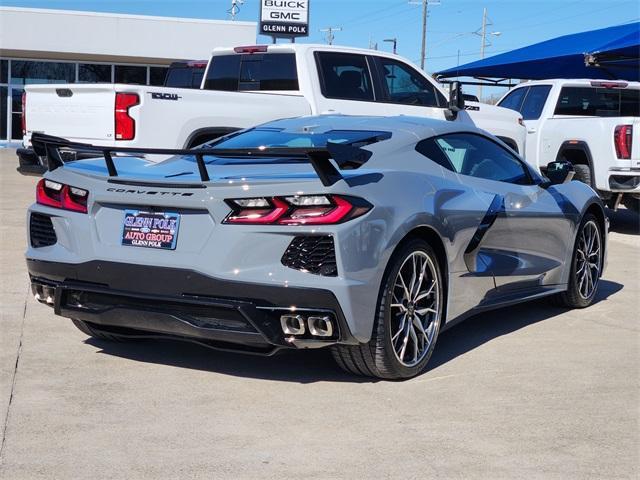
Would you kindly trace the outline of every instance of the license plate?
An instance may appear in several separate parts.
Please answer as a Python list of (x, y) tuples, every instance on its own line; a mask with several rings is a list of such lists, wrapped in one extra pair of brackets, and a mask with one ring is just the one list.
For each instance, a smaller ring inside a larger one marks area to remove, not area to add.
[(174, 250), (176, 247), (180, 218), (179, 213), (169, 212), (150, 212), (135, 210), (125, 210), (122, 235), (122, 245), (158, 249), (163, 249)]

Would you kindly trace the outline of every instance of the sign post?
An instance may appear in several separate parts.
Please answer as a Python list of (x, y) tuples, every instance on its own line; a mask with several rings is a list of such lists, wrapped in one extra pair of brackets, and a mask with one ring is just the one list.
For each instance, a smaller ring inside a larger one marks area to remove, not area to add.
[(294, 43), (296, 37), (305, 37), (309, 35), (309, 0), (261, 0), (260, 23), (260, 34), (264, 35), (271, 36), (275, 42), (277, 38), (289, 38)]

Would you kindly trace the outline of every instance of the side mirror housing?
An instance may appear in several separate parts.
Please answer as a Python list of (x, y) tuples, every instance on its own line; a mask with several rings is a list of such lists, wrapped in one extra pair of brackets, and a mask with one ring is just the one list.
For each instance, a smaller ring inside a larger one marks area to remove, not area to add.
[(566, 161), (555, 161), (551, 162), (547, 165), (546, 176), (552, 185), (562, 184), (571, 181), (575, 175), (575, 171), (572, 164)]
[(465, 106), (465, 100), (462, 91), (461, 83), (459, 81), (455, 81), (450, 84), (450, 93), (447, 112), (446, 111), (446, 116), (447, 120), (456, 120), (458, 112), (464, 110)]

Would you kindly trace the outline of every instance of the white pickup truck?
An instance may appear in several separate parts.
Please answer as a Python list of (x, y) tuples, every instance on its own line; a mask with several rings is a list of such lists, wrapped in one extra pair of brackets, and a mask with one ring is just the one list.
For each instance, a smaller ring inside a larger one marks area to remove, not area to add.
[(24, 148), (18, 152), (22, 164), (28, 164), (36, 156), (29, 148), (32, 132), (41, 132), (81, 142), (120, 147), (189, 148), (231, 132), (276, 119), (328, 113), (381, 116), (402, 114), (469, 122), (497, 136), (516, 151), (522, 152), (526, 135), (520, 114), (507, 109), (479, 103), (464, 104), (460, 90), (454, 93), (458, 105), (453, 105), (437, 82), (401, 57), (378, 51), (322, 45), (280, 44), (214, 50), (205, 72), (200, 90), (116, 84), (65, 84), (27, 86), (24, 100), (25, 124)]
[(526, 82), (512, 89), (497, 103), (501, 106), (512, 109), (522, 114), (527, 130), (525, 157), (528, 162), (543, 171), (548, 163), (558, 160), (565, 160), (574, 164), (575, 178), (592, 186), (611, 207), (616, 208), (621, 202), (638, 213), (640, 204), (640, 82), (578, 79), (560, 79)]

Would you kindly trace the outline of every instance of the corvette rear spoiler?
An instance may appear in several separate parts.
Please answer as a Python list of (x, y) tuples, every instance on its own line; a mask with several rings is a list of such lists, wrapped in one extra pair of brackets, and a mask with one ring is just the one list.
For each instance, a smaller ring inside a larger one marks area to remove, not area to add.
[[(373, 152), (346, 144), (330, 143), (324, 148), (282, 148), (278, 147), (233, 149), (217, 148), (171, 149), (101, 146), (70, 141), (63, 138), (33, 132), (31, 139), (32, 146), (38, 156), (46, 158), (47, 170), (52, 171), (70, 161), (80, 161), (92, 158), (92, 154), (99, 154), (103, 156), (109, 177), (118, 177), (116, 165), (117, 153), (165, 155), (189, 155), (195, 157), (201, 179), (204, 183), (210, 180), (204, 157), (255, 159), (266, 158), (281, 158), (310, 163), (324, 186), (331, 186), (343, 178), (339, 170), (357, 169), (369, 160)], [(74, 159), (65, 161), (62, 157), (73, 154)], [(215, 161), (211, 161), (207, 164), (215, 165)], [(339, 167), (334, 165), (331, 160)]]

